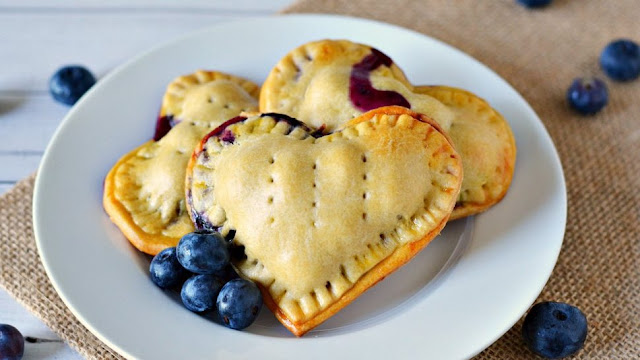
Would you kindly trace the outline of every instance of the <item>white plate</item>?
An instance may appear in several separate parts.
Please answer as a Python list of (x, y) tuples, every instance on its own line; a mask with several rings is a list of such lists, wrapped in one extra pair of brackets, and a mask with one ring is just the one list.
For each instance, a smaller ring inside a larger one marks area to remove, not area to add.
[[(120, 67), (102, 80), (70, 111), (47, 148), (37, 179), (34, 200), (34, 226), (40, 256), (56, 290), (77, 318), (104, 342), (127, 357), (149, 359), (227, 359), (303, 357), (307, 359), (347, 358), (387, 359), (422, 358), (453, 359), (470, 357), (484, 349), (510, 328), (536, 298), (552, 271), (563, 239), (566, 214), (566, 193), (561, 164), (544, 126), (525, 100), (499, 76), (464, 53), (426, 36), (387, 24), (336, 16), (298, 15), (270, 17), (224, 23), (150, 51)], [(106, 216), (101, 205), (103, 177), (119, 157), (151, 137), (160, 100), (166, 86), (174, 77), (202, 68), (221, 70), (262, 82), (273, 65), (291, 49), (303, 43), (322, 38), (344, 38), (373, 45), (391, 56), (414, 84), (445, 84), (465, 88), (487, 99), (510, 121), (518, 146), (518, 160), (511, 189), (502, 203), (476, 218), (453, 223), (413, 261), (304, 338), (294, 339), (264, 308), (257, 323), (244, 332), (228, 330), (183, 308), (177, 301), (154, 286), (148, 278), (148, 258), (133, 249)]]

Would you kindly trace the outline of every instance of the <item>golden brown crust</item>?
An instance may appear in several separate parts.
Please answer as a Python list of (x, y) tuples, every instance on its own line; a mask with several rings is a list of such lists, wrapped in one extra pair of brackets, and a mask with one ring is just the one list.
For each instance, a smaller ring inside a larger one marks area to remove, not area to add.
[(443, 86), (417, 86), (415, 92), (427, 94), (437, 99), (454, 110), (456, 115), (448, 132), (462, 159), (465, 173), (459, 199), (451, 216), (452, 220), (457, 219), (482, 212), (499, 202), (506, 194), (512, 180), (515, 167), (516, 155), (516, 146), (513, 134), (507, 121), (494, 109), (487, 102), (471, 92), (458, 88)]
[(373, 54), (379, 54), (377, 67), (368, 74), (368, 79), (376, 90), (397, 92), (411, 104), (411, 110), (426, 114), (439, 123), (444, 130), (448, 128), (452, 115), (448, 108), (427, 94), (415, 95), (412, 86), (400, 68), (382, 53), (369, 46), (345, 40), (321, 40), (304, 44), (288, 53), (276, 64), (267, 77), (262, 87), (260, 95), (260, 111), (264, 113), (271, 112), (287, 114), (317, 128), (325, 124), (327, 132), (331, 132), (341, 127), (348, 121), (365, 112), (355, 106), (350, 98), (350, 77), (354, 66)]
[(103, 205), (110, 218), (132, 244), (141, 251), (153, 255), (168, 247), (175, 246), (183, 235), (194, 230), (186, 209), (184, 194), (184, 176), (187, 164), (193, 148), (206, 133), (219, 124), (243, 111), (257, 111), (257, 102), (258, 86), (245, 79), (214, 71), (204, 71), (200, 70), (193, 74), (179, 77), (169, 84), (163, 103), (162, 114), (174, 116), (177, 124), (163, 137), (157, 141), (150, 141), (123, 156), (108, 173), (104, 183)]
[[(412, 257), (440, 232), (452, 211), (462, 180), (462, 164), (450, 141), (437, 124), (427, 117), (401, 107), (387, 107), (371, 111), (353, 120), (338, 132), (316, 139), (309, 136), (311, 132), (292, 125), (292, 120), (283, 121), (264, 115), (215, 130), (219, 135), (203, 139), (191, 158), (187, 168), (186, 185), (189, 213), (222, 230), (235, 230), (235, 243), (245, 246), (246, 260), (234, 263), (240, 274), (260, 284), (266, 304), (286, 327), (299, 336), (326, 320)], [(359, 188), (364, 162), (367, 167), (363, 182), (374, 181), (373, 188)], [(330, 164), (315, 156), (307, 158), (306, 151), (310, 154), (332, 154)], [(286, 203), (278, 203), (281, 191), (287, 191)], [(339, 193), (343, 200), (337, 204), (332, 200)], [(316, 175), (315, 171), (332, 175), (328, 178)], [(278, 171), (278, 167), (289, 169), (288, 175)], [(270, 172), (276, 184), (266, 181)], [(247, 203), (251, 209), (247, 214)]]
[[(136, 156), (137, 152), (153, 143), (153, 141), (149, 141), (122, 157), (112, 168), (107, 175), (104, 182), (103, 201), (103, 206), (113, 223), (116, 224), (123, 234), (130, 242), (134, 247), (143, 252), (149, 254), (154, 255), (168, 247), (176, 246), (179, 238), (167, 236), (160, 234), (150, 234), (137, 225), (132, 216), (131, 212), (127, 210), (123, 203), (118, 200), (115, 194), (116, 190), (116, 174), (123, 164), (124, 164), (132, 157)], [(182, 221), (186, 223), (190, 223), (186, 212)]]

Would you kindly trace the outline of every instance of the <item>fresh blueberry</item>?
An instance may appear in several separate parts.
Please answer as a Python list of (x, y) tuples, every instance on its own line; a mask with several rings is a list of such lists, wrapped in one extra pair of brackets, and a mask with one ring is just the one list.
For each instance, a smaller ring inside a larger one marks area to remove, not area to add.
[(568, 356), (575, 353), (583, 347), (587, 334), (587, 320), (585, 316), (578, 308), (565, 303), (553, 302), (542, 302), (533, 306), (525, 318), (522, 329), (522, 335), (527, 346), (535, 353), (547, 358), (559, 358)]
[(567, 100), (572, 107), (579, 112), (586, 115), (594, 114), (601, 110), (608, 102), (608, 90), (606, 85), (602, 80), (595, 78), (578, 78), (573, 81), (567, 92)]
[(77, 65), (61, 67), (52, 77), (49, 82), (49, 89), (51, 94), (55, 100), (68, 105), (72, 105), (76, 103), (79, 98), (85, 93), (95, 84), (96, 80), (92, 73), (84, 67)]
[(183, 285), (180, 296), (184, 305), (187, 309), (196, 312), (204, 312), (213, 309), (216, 305), (216, 301), (218, 294), (224, 283), (222, 279), (214, 275), (207, 275), (195, 275), (189, 278)]
[(22, 334), (14, 327), (10, 325), (6, 324), (0, 324), (0, 358), (3, 360), (18, 360), (22, 359), (24, 351), (24, 338)]
[(239, 276), (236, 272), (231, 265), (227, 266), (221, 270), (215, 272), (214, 275), (218, 276), (225, 283), (231, 280), (239, 277)]
[(536, 8), (543, 7), (548, 5), (553, 1), (551, 0), (517, 0), (518, 3), (528, 8)]
[(152, 259), (149, 269), (152, 281), (158, 286), (162, 288), (170, 288), (180, 286), (189, 275), (189, 273), (178, 261), (176, 255), (176, 247), (172, 247), (163, 250)]
[(600, 56), (600, 64), (605, 73), (614, 80), (623, 81), (627, 81), (635, 79), (640, 76), (640, 46), (631, 40), (625, 39), (619, 39), (608, 44), (603, 50)]
[(224, 285), (217, 298), (217, 308), (219, 316), (225, 326), (233, 329), (240, 330), (245, 328), (252, 324), (257, 317), (261, 309), (263, 302), (261, 292), (253, 282), (240, 278), (229, 281)]
[(177, 258), (181, 265), (188, 270), (194, 273), (201, 274), (212, 274), (228, 265), (230, 256), (225, 239), (218, 232), (201, 231), (197, 231), (192, 233), (187, 234), (181, 238), (176, 248)]

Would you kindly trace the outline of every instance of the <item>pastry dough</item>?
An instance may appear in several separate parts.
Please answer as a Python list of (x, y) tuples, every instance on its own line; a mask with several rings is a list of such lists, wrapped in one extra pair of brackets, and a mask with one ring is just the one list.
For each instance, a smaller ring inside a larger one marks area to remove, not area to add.
[(450, 141), (437, 124), (427, 117), (396, 106), (370, 111), (350, 121), (342, 130), (320, 137), (309, 127), (289, 117), (277, 114), (264, 114), (248, 118), (240, 117), (226, 123), (205, 137), (195, 151), (188, 165), (186, 181), (186, 194), (190, 215), (198, 227), (220, 230), (223, 234), (234, 233), (233, 245), (243, 247), (246, 258), (234, 263), (241, 274), (260, 284), (267, 305), (288, 329), (300, 336), (327, 319), (412, 257), (442, 230), (452, 211), (462, 182), (462, 163)]

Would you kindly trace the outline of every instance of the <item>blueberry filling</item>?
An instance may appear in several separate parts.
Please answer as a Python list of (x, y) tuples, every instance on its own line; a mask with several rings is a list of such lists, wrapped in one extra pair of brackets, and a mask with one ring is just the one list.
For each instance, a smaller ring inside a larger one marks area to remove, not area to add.
[(400, 94), (394, 91), (380, 90), (373, 88), (370, 78), (370, 73), (381, 66), (390, 66), (393, 62), (389, 57), (378, 50), (372, 48), (372, 53), (364, 58), (361, 62), (353, 66), (350, 76), (349, 94), (351, 101), (356, 108), (362, 111), (369, 111), (384, 106), (397, 105), (410, 108), (409, 102)]
[(153, 138), (154, 141), (158, 141), (168, 133), (177, 123), (172, 115), (166, 115), (164, 116), (159, 116), (157, 120), (156, 125), (155, 132)]
[(229, 144), (233, 144), (235, 140), (235, 137), (232, 131), (228, 129), (225, 129), (220, 136), (220, 139), (224, 142)]
[(194, 211), (194, 217), (193, 215), (194, 223), (194, 224), (197, 230), (216, 231), (217, 231), (218, 228), (213, 225), (206, 217), (203, 213), (201, 213)]
[(300, 121), (287, 115), (278, 113), (265, 113), (260, 115), (262, 117), (271, 117), (278, 121), (283, 121), (289, 124), (290, 126), (295, 127), (302, 127), (305, 131), (310, 132), (311, 132), (311, 128), (310, 130), (307, 125), (306, 125)]

